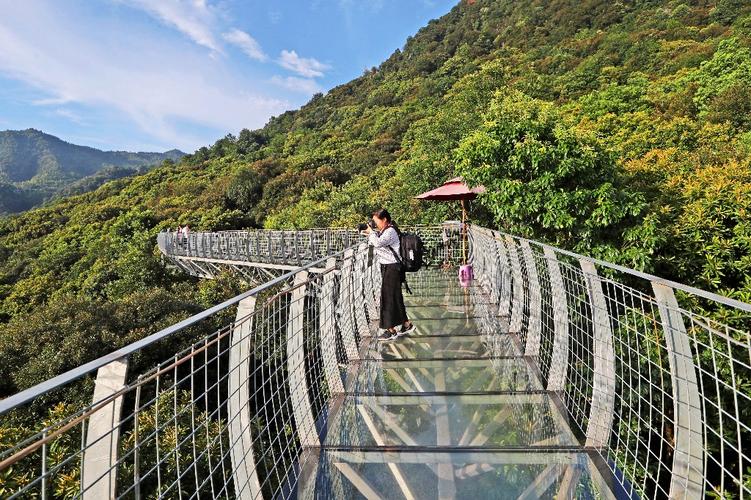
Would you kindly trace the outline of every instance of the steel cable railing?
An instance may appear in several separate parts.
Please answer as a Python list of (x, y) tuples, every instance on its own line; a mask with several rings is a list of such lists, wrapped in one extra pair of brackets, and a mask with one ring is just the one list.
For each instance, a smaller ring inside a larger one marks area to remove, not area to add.
[[(276, 230), (253, 230), (213, 232), (191, 232), (186, 235), (168, 231), (158, 234), (158, 245), (165, 259), (191, 275), (210, 279), (225, 270), (241, 275), (255, 282), (264, 282), (269, 279), (268, 270), (288, 271), (324, 258), (365, 241), (364, 237), (355, 230), (345, 229), (317, 229), (288, 231)], [(418, 233), (425, 243), (427, 252), (425, 258), (428, 265), (457, 260), (460, 256), (456, 249), (460, 247), (460, 233), (456, 224), (449, 223), (441, 226), (411, 226), (403, 230)], [(253, 272), (252, 268), (266, 270), (262, 272)]]
[(0, 486), (3, 497), (124, 498), (202, 496), (215, 498), (287, 496), (294, 489), (306, 448), (316, 444), (318, 431), (326, 422), (328, 404), (342, 389), (341, 368), (357, 354), (357, 336), (369, 333), (357, 329), (364, 314), (364, 288), (354, 289), (366, 271), (365, 248), (336, 253), (323, 261), (310, 263), (324, 269), (316, 274), (303, 267), (229, 301), (205, 313), (68, 374), (42, 389), (36, 388), (0, 402), (3, 418), (34, 418), (25, 412), (25, 404), (49, 395), (52, 390), (69, 387), (97, 372), (93, 403), (68, 407), (20, 441), (7, 446), (7, 435), (0, 456)]
[[(0, 402), (0, 415), (5, 423), (20, 422), (13, 435), (0, 435), (0, 495), (4, 498), (106, 498), (181, 497), (240, 498), (285, 497), (297, 494), (297, 478), (317, 463), (311, 451), (319, 445), (319, 434), (326, 425), (329, 407), (343, 391), (345, 368), (358, 358), (361, 339), (372, 334), (377, 315), (377, 301), (380, 273), (361, 237), (350, 232), (308, 231), (305, 238), (297, 234), (232, 232), (218, 235), (195, 233), (177, 251), (183, 256), (199, 255), (229, 259), (256, 259), (267, 263), (290, 262), (291, 255), (281, 251), (291, 242), (298, 241), (297, 251), (309, 250), (296, 261), (304, 265), (215, 307), (117, 351)], [(447, 252), (442, 228), (419, 228), (427, 243), (429, 258), (438, 259)], [(161, 234), (159, 243), (162, 250), (176, 249), (173, 235)], [(94, 397), (82, 403), (93, 386)]]
[[(193, 233), (185, 246), (177, 249), (174, 235), (160, 235), (160, 247), (168, 259), (207, 259), (301, 266), (215, 307), (113, 353), (0, 402), (4, 434), (0, 436), (0, 496), (14, 498), (267, 497), (316, 496), (300, 486), (315, 487), (321, 436), (326, 433), (330, 411), (343, 397), (348, 369), (359, 360), (362, 340), (374, 333), (378, 309), (379, 272), (365, 243), (323, 230), (301, 234), (253, 232)], [(555, 393), (582, 449), (598, 455), (626, 494), (647, 498), (699, 498), (708, 494), (750, 496), (751, 372), (750, 305), (496, 231), (473, 226), (468, 234), (476, 284), (467, 290), (482, 331), (496, 352), (535, 362), (543, 389)], [(415, 228), (426, 242), (431, 264), (455, 263), (459, 232), (452, 226)], [(414, 287), (430, 287), (429, 273), (412, 276)], [(77, 397), (94, 389), (94, 398)]]
[(490, 296), (499, 298), (498, 312), (508, 317), (509, 331), (517, 336), (522, 352), (536, 362), (548, 390), (561, 392), (571, 425), (580, 433), (585, 446), (598, 452), (626, 493), (645, 498), (701, 498), (707, 495), (744, 498), (751, 496), (751, 324), (751, 305), (496, 231), (473, 226), (470, 233), (475, 275)]

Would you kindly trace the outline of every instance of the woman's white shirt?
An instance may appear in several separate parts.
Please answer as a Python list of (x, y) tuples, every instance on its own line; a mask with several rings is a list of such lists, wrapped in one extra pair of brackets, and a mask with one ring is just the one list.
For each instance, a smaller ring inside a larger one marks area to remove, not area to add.
[(391, 264), (399, 262), (389, 248), (390, 247), (398, 256), (400, 248), (399, 237), (396, 231), (393, 227), (388, 227), (381, 233), (371, 232), (369, 238), (369, 244), (373, 245), (380, 264)]

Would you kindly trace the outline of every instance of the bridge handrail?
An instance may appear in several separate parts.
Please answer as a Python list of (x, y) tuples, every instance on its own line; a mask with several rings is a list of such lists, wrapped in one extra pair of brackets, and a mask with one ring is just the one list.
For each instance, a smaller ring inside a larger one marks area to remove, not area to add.
[[(751, 495), (751, 474), (746, 468), (751, 461), (751, 423), (744, 417), (751, 407), (751, 390), (740, 382), (751, 378), (751, 306), (723, 296), (503, 232), (474, 226), (470, 231), (473, 264), (479, 280), (498, 304), (498, 309), (484, 314), (488, 331), (503, 328), (495, 314), (508, 318), (507, 329), (519, 339), (520, 353), (534, 361), (549, 391), (560, 392), (565, 408), (589, 446), (614, 468), (627, 472), (620, 475), (625, 490), (645, 497), (702, 498), (706, 493)], [(600, 276), (598, 269), (608, 271)]]
[[(324, 257), (314, 262), (301, 266), (298, 270), (289, 272), (201, 312), (108, 354), (75, 368), (7, 398), (0, 400), (0, 416), (28, 402), (42, 394), (68, 384), (114, 361), (128, 356), (159, 341), (163, 340), (212, 316), (217, 313), (237, 304), (248, 297), (255, 296), (279, 284), (287, 281), (297, 273), (325, 263), (329, 257)], [(341, 250), (330, 257), (339, 258), (343, 255), (345, 250)]]
[[(317, 452), (326, 424), (328, 405), (345, 390), (346, 368), (358, 362), (360, 340), (374, 333), (380, 275), (359, 235), (353, 235), (352, 246), (326, 246), (326, 256), (311, 250), (303, 264), (259, 286), (123, 348), (1, 401), (0, 416), (8, 416), (97, 370), (93, 401), (65, 417), (50, 422), (40, 416), (41, 427), (0, 453), (0, 488), (12, 465), (25, 464), (36, 472), (12, 496), (49, 491), (61, 476), (75, 477), (76, 463), (81, 465), (79, 496), (90, 498), (147, 493), (172, 494), (186, 486), (216, 497), (234, 489), (236, 497), (287, 496), (301, 475), (315, 476), (315, 460), (305, 458)], [(474, 311), (485, 339), (513, 338), (520, 358), (533, 365), (545, 389), (559, 401), (588, 454), (598, 454), (625, 491), (644, 497), (700, 498), (708, 493), (751, 495), (751, 481), (745, 469), (750, 463), (751, 424), (743, 417), (751, 406), (751, 392), (746, 384), (751, 378), (751, 337), (747, 315), (751, 305), (645, 273), (491, 229), (470, 226), (470, 258), (479, 287), (473, 287)], [(159, 246), (169, 259), (244, 257), (223, 246), (211, 257), (172, 253), (174, 235), (159, 234)], [(434, 254), (451, 261), (451, 244), (439, 226), (424, 228)], [(51, 460), (50, 453), (60, 442), (81, 443), (60, 461)], [(303, 232), (254, 232), (262, 238), (274, 235), (293, 242)], [(248, 237), (249, 232), (233, 231), (215, 237), (226, 241)], [(129, 362), (140, 355), (145, 366), (129, 376)], [(300, 258), (272, 252), (267, 262), (283, 257), (290, 266)], [(307, 249), (325, 231), (310, 230)], [(267, 463), (280, 463), (280, 473), (266, 471)], [(234, 322), (220, 315), (236, 311)], [(223, 259), (240, 266), (243, 260)]]
[(720, 304), (751, 313), (751, 304), (728, 297), (677, 282), (641, 271), (633, 269), (596, 258), (585, 256), (537, 241), (517, 236), (511, 235), (502, 231), (493, 230), (476, 226), (472, 226), (476, 232), (503, 237), (512, 237), (519, 242), (523, 241), (537, 246), (541, 248), (547, 248), (552, 250), (561, 255), (565, 255), (576, 259), (585, 258), (598, 266), (610, 269), (648, 281), (661, 283), (674, 289), (707, 299)]

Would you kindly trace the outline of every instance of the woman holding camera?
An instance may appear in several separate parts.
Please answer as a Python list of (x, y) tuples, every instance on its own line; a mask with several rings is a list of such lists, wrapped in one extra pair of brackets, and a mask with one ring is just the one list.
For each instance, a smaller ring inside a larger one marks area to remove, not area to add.
[[(414, 331), (415, 325), (408, 319), (404, 302), (401, 285), (402, 281), (402, 266), (399, 258), (400, 244), (400, 236), (398, 230), (392, 221), (389, 212), (384, 208), (373, 213), (373, 220), (375, 228), (369, 223), (365, 231), (369, 238), (369, 242), (375, 249), (381, 268), (382, 277), (380, 321), (379, 327), (385, 331), (379, 336), (379, 340), (390, 341)], [(401, 327), (397, 332), (397, 325)]]

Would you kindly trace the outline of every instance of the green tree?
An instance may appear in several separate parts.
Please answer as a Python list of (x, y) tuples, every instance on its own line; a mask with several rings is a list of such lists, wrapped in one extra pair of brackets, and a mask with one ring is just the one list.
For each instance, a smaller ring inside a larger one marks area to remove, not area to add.
[(618, 248), (624, 231), (638, 219), (646, 205), (642, 195), (625, 190), (613, 157), (594, 138), (581, 135), (579, 131), (568, 125), (553, 104), (531, 98), (517, 91), (506, 93), (498, 92), (491, 103), (482, 128), (464, 139), (457, 151), (458, 171), (472, 185), (484, 185), (488, 190), (480, 199), (491, 210), (497, 224), (513, 233), (542, 239), (551, 243), (589, 253), (596, 249), (599, 254)]

